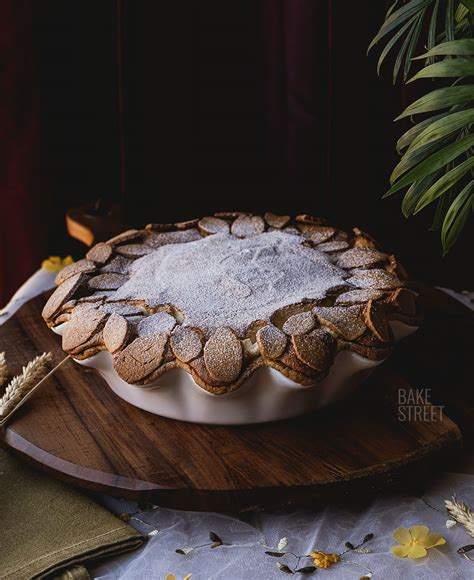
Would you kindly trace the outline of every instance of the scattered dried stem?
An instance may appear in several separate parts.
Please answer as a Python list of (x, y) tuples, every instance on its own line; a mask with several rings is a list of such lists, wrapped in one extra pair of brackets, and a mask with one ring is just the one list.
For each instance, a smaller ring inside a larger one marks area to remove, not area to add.
[(8, 369), (6, 361), (5, 353), (4, 352), (0, 352), (0, 387), (4, 384), (8, 376)]
[(49, 352), (37, 356), (24, 367), (21, 374), (13, 378), (7, 387), (3, 396), (0, 400), (0, 418), (3, 418), (10, 413), (27, 394), (31, 392), (41, 379), (45, 377), (48, 372), (47, 364), (52, 360), (52, 354)]
[(453, 519), (465, 527), (469, 534), (474, 538), (474, 513), (471, 507), (461, 501), (457, 500), (456, 496), (452, 496), (451, 500), (445, 500), (445, 506), (448, 512)]

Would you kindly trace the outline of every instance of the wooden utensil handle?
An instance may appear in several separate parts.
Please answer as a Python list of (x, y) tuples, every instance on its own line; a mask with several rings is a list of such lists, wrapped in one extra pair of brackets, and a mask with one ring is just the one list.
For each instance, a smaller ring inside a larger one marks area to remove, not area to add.
[(67, 230), (70, 236), (78, 240), (88, 246), (91, 246), (97, 242), (107, 240), (127, 228), (122, 218), (123, 214), (122, 208), (120, 204), (113, 204), (99, 198), (97, 201), (88, 203), (68, 210), (65, 217)]

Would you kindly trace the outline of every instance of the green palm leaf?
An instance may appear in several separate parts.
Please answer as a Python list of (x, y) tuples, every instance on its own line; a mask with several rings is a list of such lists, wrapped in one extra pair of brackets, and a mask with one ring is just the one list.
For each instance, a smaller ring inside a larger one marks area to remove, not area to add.
[[(474, 124), (474, 83), (462, 80), (474, 76), (474, 0), (395, 0), (386, 15), (385, 20), (369, 47), (368, 52), (383, 38), (389, 37), (378, 59), (377, 73), (398, 44), (392, 75), (395, 84), (403, 65), (403, 80), (410, 83), (418, 79), (454, 79), (451, 85), (431, 91), (408, 106), (395, 120), (421, 114), (431, 114), (407, 130), (397, 141), (397, 152), (403, 155), (390, 176), (390, 188), (383, 197), (387, 197), (407, 187), (401, 206), (405, 218), (417, 213), (437, 201), (432, 229), (442, 229), (441, 239), (445, 253), (452, 247), (474, 208), (474, 179), (464, 188), (469, 173), (474, 174), (474, 136), (471, 131)], [(424, 65), (407, 81), (411, 68), (418, 65), (418, 60), (424, 60)], [(427, 47), (420, 56), (415, 56), (419, 44)]]
[(455, 15), (455, 20), (458, 24), (459, 23), (468, 15), (469, 11), (469, 9), (461, 3), (460, 3), (457, 8)]
[(377, 74), (379, 75), (382, 64), (386, 57), (389, 53), (392, 48), (405, 32), (416, 20), (418, 16), (415, 16), (407, 22), (392, 38), (387, 44), (381, 54), (378, 61), (377, 68)]
[[(463, 38), (466, 34), (470, 37), (473, 37), (470, 33), (470, 28), (469, 19), (465, 18), (456, 24), (454, 32), (456, 38)], [(442, 31), (444, 32), (439, 33), (437, 37), (437, 42), (442, 42), (448, 40), (446, 33), (446, 31)]]
[(474, 0), (461, 0), (461, 3), (471, 11), (474, 11)]
[(402, 177), (387, 191), (383, 197), (387, 197), (406, 186), (423, 177), (432, 173), (441, 168), (451, 161), (455, 159), (474, 145), (474, 135), (470, 135), (447, 146), (425, 159)]
[(442, 228), (441, 237), (444, 252), (444, 256), (450, 250), (458, 238), (462, 230), (474, 209), (474, 181), (471, 180), (459, 194), (451, 205), (445, 217)]
[(454, 60), (450, 59), (434, 63), (423, 68), (410, 79), (406, 82), (409, 83), (421, 78), (438, 78), (461, 77), (466, 77), (474, 75), (474, 59), (461, 59), (459, 58)]
[(470, 38), (465, 39), (460, 39), (449, 42), (442, 43), (433, 47), (429, 51), (424, 54), (414, 58), (413, 60), (420, 60), (428, 57), (449, 55), (462, 56), (474, 56), (474, 39)]
[(441, 173), (438, 171), (434, 173), (414, 182), (406, 192), (402, 201), (402, 213), (407, 218), (411, 216), (419, 200), (426, 190), (437, 178)]
[(398, 1), (400, 0), (395, 0), (393, 4), (389, 7), (385, 16), (385, 20), (392, 14), (398, 4)]
[(416, 137), (422, 133), (426, 128), (439, 119), (446, 118), (446, 113), (442, 113), (430, 117), (418, 123), (412, 127), (401, 136), (397, 142), (396, 147), (397, 153), (401, 155), (401, 151), (410, 145)]
[(418, 202), (413, 213), (416, 214), (455, 185), (470, 169), (474, 167), (474, 157), (469, 157), (469, 158), (449, 171), (434, 183), (424, 194)]
[(446, 37), (448, 41), (453, 41), (455, 37), (455, 32), (454, 9), (454, 0), (448, 0), (446, 10), (445, 23), (446, 33)]
[(452, 189), (440, 197), (437, 201), (435, 213), (432, 224), (430, 228), (431, 231), (435, 231), (440, 229), (444, 220), (447, 211), (452, 201), (452, 195), (455, 189)]
[(454, 105), (463, 105), (468, 103), (474, 99), (474, 85), (461, 85), (437, 89), (420, 98), (405, 109), (402, 114), (398, 116), (395, 120), (399, 120), (405, 117), (421, 113), (429, 112), (450, 107)]
[(421, 30), (423, 23), (424, 15), (426, 11), (425, 7), (420, 13), (418, 17), (415, 25), (412, 32), (408, 46), (406, 54), (404, 70), (404, 80), (406, 80), (408, 76), (411, 69), (412, 63), (412, 59), (420, 36)]
[[(439, 0), (436, 0), (432, 13), (428, 30), (427, 42), (427, 46), (429, 50), (435, 46), (436, 40), (436, 33), (437, 19), (439, 7)], [(427, 64), (431, 64), (434, 60), (433, 58), (429, 58)]]
[(472, 123), (474, 123), (474, 107), (466, 110), (463, 110), (446, 115), (439, 119), (431, 123), (413, 140), (408, 149), (408, 151), (412, 151), (422, 146), (438, 140), (454, 133), (463, 127), (467, 127)]
[(398, 27), (415, 14), (433, 2), (433, 0), (412, 0), (412, 1), (404, 5), (393, 13), (391, 13), (384, 23), (375, 37), (369, 45), (368, 52), (387, 34)]
[(413, 151), (407, 151), (394, 169), (390, 177), (390, 183), (393, 185), (401, 176), (427, 158), (431, 155), (439, 151), (442, 146), (448, 144), (447, 139), (441, 143), (429, 143), (424, 146), (422, 146)]
[(404, 40), (397, 56), (394, 64), (392, 76), (393, 84), (396, 83), (401, 66), (403, 60), (407, 51), (408, 47), (410, 43), (411, 36), (417, 25), (417, 15), (411, 20), (411, 27)]

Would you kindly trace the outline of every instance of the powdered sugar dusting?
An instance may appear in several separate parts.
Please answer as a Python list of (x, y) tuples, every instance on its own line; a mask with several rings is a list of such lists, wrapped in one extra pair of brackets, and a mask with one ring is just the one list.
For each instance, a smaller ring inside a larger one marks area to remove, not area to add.
[(340, 286), (348, 274), (333, 264), (329, 257), (322, 252), (302, 245), (302, 237), (274, 230), (242, 240), (226, 233), (218, 234), (187, 243), (162, 246), (134, 262), (129, 271), (130, 279), (115, 292), (115, 299), (144, 299), (152, 308), (161, 304), (173, 304), (183, 312), (185, 325), (199, 327), (208, 334), (220, 326), (230, 326), (242, 334), (249, 324), (256, 319), (268, 320), (276, 309), (308, 299), (316, 299), (324, 297), (329, 289)]

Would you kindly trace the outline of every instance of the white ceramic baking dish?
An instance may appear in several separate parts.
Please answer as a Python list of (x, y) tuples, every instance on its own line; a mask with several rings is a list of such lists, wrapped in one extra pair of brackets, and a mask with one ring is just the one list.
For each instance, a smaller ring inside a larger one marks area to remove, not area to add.
[[(322, 408), (344, 398), (363, 382), (382, 361), (374, 361), (350, 351), (342, 351), (337, 354), (329, 373), (323, 381), (312, 386), (301, 386), (270, 367), (261, 367), (238, 389), (230, 394), (214, 395), (198, 386), (189, 373), (181, 369), (174, 369), (164, 374), (154, 383), (145, 386), (131, 385), (122, 380), (113, 368), (113, 358), (109, 352), (103, 351), (87, 359), (75, 362), (97, 370), (116, 394), (129, 403), (146, 411), (169, 418), (198, 423), (235, 425), (257, 423), (287, 419)], [(394, 336), (397, 341), (415, 332), (417, 328), (398, 321), (391, 321), (390, 325)], [(66, 323), (52, 329), (61, 335)]]

